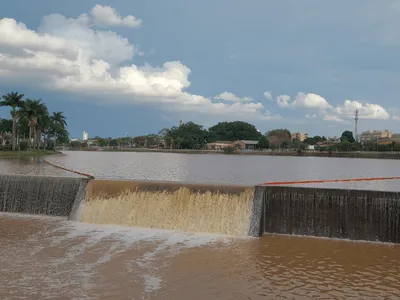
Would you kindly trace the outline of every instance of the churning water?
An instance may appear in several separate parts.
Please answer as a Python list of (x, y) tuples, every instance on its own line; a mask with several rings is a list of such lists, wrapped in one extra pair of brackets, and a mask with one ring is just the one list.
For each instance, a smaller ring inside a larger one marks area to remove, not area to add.
[[(82, 180), (58, 182), (59, 179), (31, 178), (26, 177), (19, 183), (10, 183), (10, 178), (0, 182), (0, 209), (14, 212), (48, 214), (62, 217), (53, 217), (0, 213), (0, 299), (172, 299), (236, 299), (240, 300), (291, 299), (400, 299), (400, 247), (396, 245), (284, 236), (266, 235), (259, 239), (200, 233), (185, 233), (160, 229), (175, 229), (183, 231), (198, 231), (242, 235), (248, 228), (250, 210), (248, 194), (200, 194), (181, 189), (171, 192), (160, 192), (130, 191), (120, 195), (108, 196), (96, 195), (82, 203)], [(67, 221), (69, 217), (96, 224)], [(120, 225), (107, 225), (102, 223), (112, 223)]]
[(237, 300), (294, 299), (400, 299), (400, 247), (393, 245), (268, 235), (261, 238), (235, 238), (206, 234), (185, 234), (176, 232), (109, 225), (95, 225), (68, 221), (55, 217), (43, 217), (20, 215), (0, 214), (0, 299), (74, 299), (78, 300), (95, 299), (158, 299), (169, 300), (184, 299), (199, 300), (210, 299)]
[(189, 232), (204, 232), (217, 233), (238, 236), (247, 236), (249, 228), (252, 197), (252, 190), (250, 189), (240, 194), (214, 193), (209, 192), (203, 193), (194, 192), (187, 188), (181, 188), (175, 191), (152, 191), (140, 190), (124, 192), (113, 197), (108, 197), (101, 195), (87, 200), (84, 204), (80, 220), (87, 223), (106, 224), (113, 224), (184, 231)]

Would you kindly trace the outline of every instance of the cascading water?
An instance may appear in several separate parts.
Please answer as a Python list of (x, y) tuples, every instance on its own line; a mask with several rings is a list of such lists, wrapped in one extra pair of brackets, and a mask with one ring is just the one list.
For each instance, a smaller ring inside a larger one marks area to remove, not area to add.
[(84, 198), (86, 185), (88, 180), (84, 178), (74, 178), (39, 176), (17, 175), (0, 175), (0, 212), (6, 212), (32, 214), (60, 216), (66, 217), (70, 215), (74, 202), (77, 206)]
[(111, 196), (101, 193), (93, 197), (89, 197), (83, 204), (80, 220), (84, 222), (100, 224), (113, 224), (151, 228), (175, 230), (190, 232), (208, 232), (224, 234), (235, 236), (246, 236), (248, 233), (250, 220), (252, 196), (252, 189), (245, 190), (241, 193), (229, 193), (221, 191), (214, 191), (201, 192), (185, 187), (172, 190), (165, 189), (157, 190), (136, 189)]

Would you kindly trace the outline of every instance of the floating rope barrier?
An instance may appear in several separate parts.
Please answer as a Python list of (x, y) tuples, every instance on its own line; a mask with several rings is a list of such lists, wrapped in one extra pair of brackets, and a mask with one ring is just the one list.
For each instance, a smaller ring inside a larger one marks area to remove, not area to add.
[(323, 180), (310, 180), (290, 181), (281, 181), (269, 182), (265, 182), (261, 185), (282, 185), (303, 184), (324, 183), (329, 183), (350, 182), (372, 181), (395, 180), (399, 180), (400, 176), (395, 176), (393, 177), (384, 177), (364, 178), (355, 178), (343, 179)]
[(42, 158), (44, 162), (57, 168), (61, 169), (65, 171), (71, 172), (82, 176), (88, 177), (90, 179), (95, 179), (95, 177), (89, 174), (84, 173), (70, 169), (57, 165), (48, 161), (42, 156), (41, 158)]

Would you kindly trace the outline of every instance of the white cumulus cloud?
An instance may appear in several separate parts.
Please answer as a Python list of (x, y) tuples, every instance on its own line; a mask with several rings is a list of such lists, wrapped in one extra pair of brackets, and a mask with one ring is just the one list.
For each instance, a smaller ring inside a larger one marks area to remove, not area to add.
[(291, 101), (291, 97), (288, 95), (281, 95), (277, 97), (277, 103), (279, 107), (284, 108), (289, 108), (291, 106), (290, 99)]
[(306, 114), (305, 117), (309, 119), (312, 119), (317, 117), (317, 115), (315, 114)]
[(253, 99), (249, 97), (245, 97), (241, 98), (232, 93), (226, 91), (214, 97), (214, 99), (218, 100), (222, 100), (234, 102), (249, 102), (253, 101)]
[(304, 94), (306, 93), (299, 92), (296, 96), (293, 101), (292, 101), (290, 96), (286, 95), (281, 95), (277, 97), (277, 103), (279, 107), (284, 108), (291, 108), (314, 109), (326, 109), (331, 107), (331, 106), (326, 99), (319, 95), (312, 93)]
[(306, 94), (301, 92), (297, 94), (295, 99), (291, 105), (292, 107), (299, 108), (325, 109), (330, 108), (331, 106), (326, 99), (319, 95), (312, 93), (310, 93)]
[(348, 123), (348, 121), (343, 119), (336, 115), (330, 114), (325, 114), (323, 118), (324, 122), (325, 121), (340, 123)]
[[(216, 99), (190, 93), (187, 89), (192, 85), (189, 78), (191, 69), (179, 61), (168, 61), (159, 66), (151, 66), (147, 64), (140, 66), (131, 63), (132, 58), (139, 54), (138, 47), (122, 36), (113, 31), (96, 29), (92, 24), (100, 24), (98, 20), (103, 20), (102, 24), (106, 25), (104, 11), (111, 11), (97, 5), (92, 11), (92, 17), (84, 13), (75, 19), (56, 14), (45, 16), (37, 30), (28, 29), (25, 24), (9, 18), (0, 19), (0, 81), (31, 85), (37, 87), (84, 95), (99, 102), (128, 104), (143, 103), (156, 104), (160, 109), (173, 110), (237, 117), (250, 120), (256, 119), (267, 120), (280, 118), (280, 116), (271, 114), (261, 103), (256, 103), (249, 97), (240, 98), (229, 92), (223, 92)], [(133, 24), (130, 17), (109, 19), (108, 25)], [(229, 103), (219, 101), (224, 100)]]
[(350, 118), (354, 118), (355, 111), (358, 110), (360, 119), (369, 119), (386, 120), (390, 119), (390, 115), (387, 110), (380, 105), (377, 104), (363, 103), (353, 100), (345, 100), (343, 105), (337, 106), (334, 110), (335, 113), (344, 117)]
[(272, 93), (271, 91), (265, 91), (264, 94), (263, 93), (265, 99), (273, 101), (271, 100), (273, 100)]
[(142, 20), (139, 19), (132, 15), (129, 15), (125, 17), (121, 17), (115, 9), (109, 6), (95, 5), (91, 11), (91, 14), (93, 18), (94, 23), (99, 26), (124, 26), (134, 28), (142, 26)]

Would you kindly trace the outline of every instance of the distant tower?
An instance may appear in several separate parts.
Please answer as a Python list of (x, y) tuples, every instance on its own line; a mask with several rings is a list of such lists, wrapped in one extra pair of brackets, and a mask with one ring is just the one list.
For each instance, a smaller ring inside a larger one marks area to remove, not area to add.
[(180, 121), (180, 125), (178, 126), (182, 126), (183, 123), (181, 119)]
[(358, 118), (359, 120), (358, 113), (358, 108), (355, 112), (355, 139), (357, 143), (358, 141)]
[(88, 139), (88, 133), (89, 132), (85, 131), (83, 133), (83, 141), (89, 140)]

